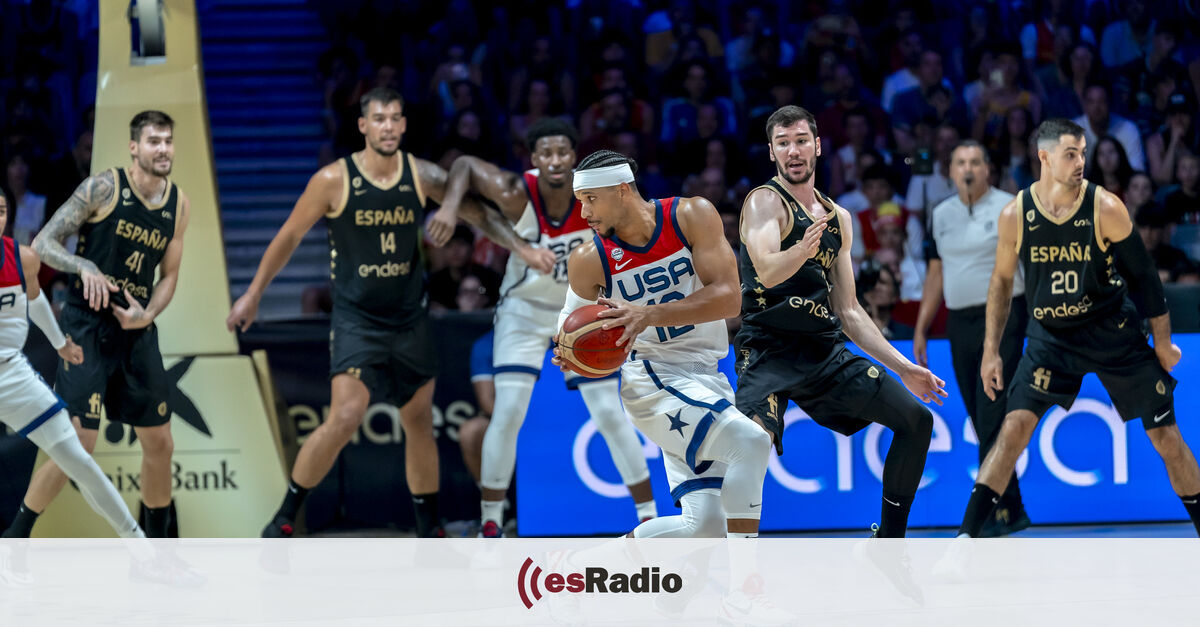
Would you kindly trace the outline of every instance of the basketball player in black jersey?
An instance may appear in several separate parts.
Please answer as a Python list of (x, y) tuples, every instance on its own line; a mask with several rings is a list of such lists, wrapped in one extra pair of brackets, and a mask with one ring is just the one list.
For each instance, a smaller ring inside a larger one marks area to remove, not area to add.
[[(1036, 133), (1042, 177), (1003, 208), (999, 219), (996, 264), (989, 287), (985, 343), (981, 372), (985, 391), (992, 399), (1005, 388), (998, 346), (1008, 317), (1014, 275), (1019, 260), (1024, 273), (1029, 320), (1027, 347), (1007, 392), (1007, 414), (995, 444), (982, 464), (959, 533), (976, 538), (1007, 483), (1041, 416), (1052, 406), (1071, 407), (1086, 373), (1096, 373), (1125, 422), (1139, 418), (1156, 450), (1163, 458), (1172, 485), (1200, 534), (1200, 470), (1176, 423), (1171, 370), (1182, 357), (1179, 348), (1172, 343), (1169, 316), (1159, 275), (1120, 198), (1084, 178), (1086, 143), (1083, 127), (1062, 118), (1043, 121)], [(1142, 321), (1148, 321), (1155, 345), (1149, 347)]]
[[(889, 344), (858, 302), (850, 253), (853, 221), (849, 213), (814, 188), (813, 174), (821, 148), (813, 115), (798, 106), (786, 106), (773, 113), (767, 121), (767, 138), (778, 175), (749, 194), (742, 212), (740, 266), (744, 321), (734, 341), (738, 356), (737, 407), (773, 433), (777, 453), (782, 454), (783, 416), (790, 399), (819, 424), (849, 437), (874, 421), (891, 429), (894, 435), (883, 469), (883, 505), (877, 537), (904, 537), (909, 511), (923, 472), (933, 424), (931, 413), (904, 390), (904, 385), (923, 401), (941, 404), (944, 382), (928, 370), (910, 362)], [(841, 338), (843, 329), (851, 340), (901, 378), (903, 387), (872, 361), (848, 352)]]
[[(62, 331), (84, 350), (84, 363), (77, 365), (60, 362), (54, 389), (64, 399), (86, 451), (95, 450), (102, 406), (109, 420), (131, 425), (142, 448), (141, 486), (147, 537), (166, 537), (172, 485), (171, 464), (173, 445), (170, 429), (169, 387), (160, 352), (154, 319), (168, 306), (176, 288), (189, 212), (188, 197), (168, 178), (174, 161), (173, 120), (161, 111), (142, 111), (131, 120), (130, 167), (105, 170), (82, 181), (71, 198), (60, 207), (32, 244), (44, 263), (70, 274), (69, 297), (61, 315)], [(50, 460), (35, 473), (20, 510), (5, 536), (28, 537), (36, 518), (65, 485), (67, 476)], [(75, 254), (68, 252), (62, 244), (72, 235), (79, 235)]]
[[(440, 167), (398, 149), (406, 126), (400, 93), (380, 87), (363, 95), (358, 126), (366, 141), (365, 149), (319, 170), (310, 181), (291, 214), (269, 246), (247, 292), (236, 301), (227, 319), (228, 328), (246, 330), (255, 318), (262, 292), (287, 262), (306, 232), (322, 217), (326, 218), (330, 242), (334, 308), (331, 323), (331, 404), (329, 418), (306, 439), (296, 459), (282, 505), (263, 531), (264, 538), (292, 536), (295, 518), (306, 494), (323, 479), (362, 421), (371, 398), (400, 407), (405, 439), (406, 479), (413, 498), (419, 537), (444, 536), (436, 510), (439, 481), (438, 455), (432, 428), (432, 401), (437, 363), (426, 314), (424, 281), (419, 249), (426, 199), (442, 200), (447, 174)], [(514, 233), (504, 217), (471, 201), (460, 206), (459, 215), (545, 273), (553, 270), (553, 253), (532, 249)], [(453, 229), (440, 229), (434, 244), (443, 245)]]

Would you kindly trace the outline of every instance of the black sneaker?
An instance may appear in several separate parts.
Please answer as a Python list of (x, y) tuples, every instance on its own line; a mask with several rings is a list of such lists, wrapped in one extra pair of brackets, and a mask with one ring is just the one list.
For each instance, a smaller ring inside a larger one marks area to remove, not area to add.
[(1002, 537), (1016, 533), (1031, 526), (1031, 521), (1022, 506), (1015, 510), (1007, 507), (997, 507), (992, 516), (988, 518), (981, 530), (979, 537), (984, 538)]
[(261, 535), (262, 538), (289, 538), (293, 536), (294, 532), (294, 526), (292, 521), (282, 516), (277, 516), (269, 523), (264, 528)]

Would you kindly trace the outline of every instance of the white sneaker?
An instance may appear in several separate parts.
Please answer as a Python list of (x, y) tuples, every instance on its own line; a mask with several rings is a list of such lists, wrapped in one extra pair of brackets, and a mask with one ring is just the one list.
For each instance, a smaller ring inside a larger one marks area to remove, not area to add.
[(773, 627), (799, 624), (796, 616), (775, 606), (766, 593), (761, 577), (755, 574), (740, 588), (732, 591), (724, 596), (717, 616), (718, 624), (731, 627), (739, 627), (744, 625), (758, 627), (762, 626)]
[(28, 539), (20, 540), (7, 540), (4, 544), (0, 544), (0, 586), (18, 589), (26, 589), (32, 587), (34, 580), (26, 560), (26, 553), (28, 549)]
[(861, 563), (868, 563), (884, 575), (896, 590), (919, 605), (924, 605), (923, 591), (914, 578), (911, 560), (905, 540), (901, 538), (877, 538), (878, 526), (873, 524), (871, 537), (857, 543), (853, 549), (853, 556)]
[(974, 552), (973, 539), (967, 536), (959, 536), (954, 539), (941, 559), (933, 565), (932, 573), (934, 577), (941, 581), (959, 583), (966, 581), (968, 569)]

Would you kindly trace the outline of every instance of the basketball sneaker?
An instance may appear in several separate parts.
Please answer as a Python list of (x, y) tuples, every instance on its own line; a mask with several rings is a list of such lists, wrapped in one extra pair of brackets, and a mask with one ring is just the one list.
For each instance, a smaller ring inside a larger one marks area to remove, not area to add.
[(752, 575), (741, 587), (730, 592), (723, 597), (721, 606), (718, 612), (718, 624), (725, 626), (740, 626), (746, 625), (774, 627), (799, 624), (796, 616), (775, 606), (765, 591), (765, 585), (760, 575)]
[(294, 532), (294, 526), (293, 521), (278, 515), (264, 527), (261, 536), (263, 538), (289, 538), (293, 536)]
[(500, 538), (504, 537), (503, 531), (495, 521), (487, 520), (480, 529), (478, 536), (480, 538)]
[(905, 541), (901, 538), (878, 538), (878, 525), (872, 524), (872, 536), (856, 544), (853, 549), (854, 556), (861, 562), (870, 563), (884, 575), (898, 592), (920, 605), (924, 605), (924, 594), (914, 578), (911, 560)]

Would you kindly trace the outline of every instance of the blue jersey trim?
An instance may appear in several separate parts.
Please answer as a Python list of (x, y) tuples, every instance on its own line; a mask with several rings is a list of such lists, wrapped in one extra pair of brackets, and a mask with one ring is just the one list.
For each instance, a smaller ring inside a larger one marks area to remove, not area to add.
[(682, 497), (692, 492), (700, 490), (713, 488), (720, 489), (723, 483), (723, 477), (701, 477), (684, 481), (671, 490), (671, 497), (676, 507), (681, 507), (681, 501)]
[(42, 413), (24, 427), (17, 432), (20, 436), (28, 437), (34, 431), (50, 419), (59, 412), (66, 409), (65, 403), (59, 398), (56, 403)]
[(673, 228), (679, 238), (686, 248), (690, 250), (692, 248), (690, 243), (684, 234), (677, 218), (677, 210), (679, 203), (679, 198), (677, 198), (672, 202), (671, 213), (671, 219)]
[(514, 372), (534, 375), (536, 377), (540, 377), (541, 368), (537, 368), (523, 365), (498, 365), (493, 368), (493, 374), (498, 374), (503, 373)]
[(594, 240), (600, 259), (603, 268), (605, 279), (605, 297), (611, 298), (612, 294), (612, 275), (607, 261), (605, 257), (605, 248), (602, 239), (599, 234), (594, 232)]
[(655, 228), (648, 242), (645, 246), (634, 246), (624, 242), (614, 235), (611, 239), (624, 249), (639, 254), (644, 254), (650, 251), (656, 243), (662, 231), (663, 217), (663, 208), (660, 200), (654, 199), (654, 203), (656, 210), (656, 223)]

